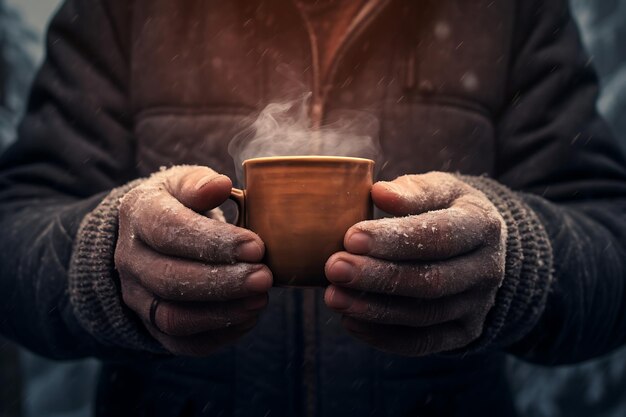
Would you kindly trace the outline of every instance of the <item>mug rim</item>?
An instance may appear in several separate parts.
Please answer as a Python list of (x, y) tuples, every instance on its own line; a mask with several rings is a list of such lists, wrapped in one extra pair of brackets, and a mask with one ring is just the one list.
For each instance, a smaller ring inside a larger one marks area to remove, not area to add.
[(263, 163), (275, 161), (305, 161), (318, 162), (337, 160), (343, 162), (355, 162), (376, 164), (374, 160), (360, 157), (337, 156), (319, 155), (298, 155), (296, 156), (275, 156), (252, 158), (246, 160), (242, 162), (242, 166), (249, 164)]

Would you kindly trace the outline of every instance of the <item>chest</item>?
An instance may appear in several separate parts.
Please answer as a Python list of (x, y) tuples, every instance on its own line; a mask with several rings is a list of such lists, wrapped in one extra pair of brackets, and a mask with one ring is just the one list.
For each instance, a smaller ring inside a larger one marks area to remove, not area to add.
[(319, 93), (321, 123), (331, 122), (345, 109), (367, 111), (378, 119), (377, 135), (382, 151), (379, 160), (379, 179), (390, 179), (402, 174), (441, 170), (474, 174), (491, 173), (497, 156), (497, 115), (507, 101), (506, 78), (511, 58), (510, 43), (514, 7), (511, 2), (479, 0), (423, 0), (413, 3), (393, 1), (370, 13), (337, 48), (334, 59), (328, 65), (328, 78), (321, 80), (309, 34), (300, 14), (290, 1), (235, 1), (231, 2), (188, 0), (181, 2), (154, 0), (135, 8), (132, 28), (131, 79), (138, 167), (146, 174), (166, 165), (190, 163), (207, 165), (234, 178), (234, 164), (227, 151), (229, 142), (268, 104), (283, 102), (311, 91)]

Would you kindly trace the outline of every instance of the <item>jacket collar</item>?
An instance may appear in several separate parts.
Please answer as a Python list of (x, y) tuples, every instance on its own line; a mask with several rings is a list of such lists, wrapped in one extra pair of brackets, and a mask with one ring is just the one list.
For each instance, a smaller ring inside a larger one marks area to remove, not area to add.
[[(389, 4), (393, 0), (367, 0), (350, 24), (340, 40), (338, 48), (336, 53), (333, 57), (327, 73), (322, 75), (319, 61), (315, 45), (314, 35), (306, 22), (303, 23), (307, 30), (311, 44), (313, 80), (313, 92), (310, 115), (312, 121), (313, 127), (318, 127), (322, 119), (325, 112), (325, 106), (328, 93), (335, 78), (337, 69), (346, 54), (354, 43), (367, 29), (370, 25)], [(295, 0), (286, 0), (294, 3), (295, 7)]]

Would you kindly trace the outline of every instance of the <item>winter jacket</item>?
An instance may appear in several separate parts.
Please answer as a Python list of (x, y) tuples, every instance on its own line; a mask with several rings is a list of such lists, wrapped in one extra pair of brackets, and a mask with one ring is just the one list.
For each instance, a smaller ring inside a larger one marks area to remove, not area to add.
[[(249, 1), (67, 0), (50, 26), (47, 59), (37, 77), (17, 142), (0, 159), (0, 221), (2, 229), (0, 275), (0, 333), (37, 352), (56, 359), (95, 356), (105, 359), (96, 414), (103, 416), (284, 416), (387, 415), (444, 416), (515, 415), (502, 368), (505, 353), (548, 364), (579, 361), (608, 352), (626, 341), (626, 156), (595, 110), (597, 82), (564, 0), (422, 0), (415, 2), (376, 0), (361, 15), (341, 46), (326, 80), (319, 79), (303, 20), (290, 0)], [(203, 360), (165, 357), (121, 300), (113, 262), (119, 198), (140, 179), (164, 166), (193, 163), (208, 166), (235, 179), (235, 167), (226, 150), (230, 139), (267, 104), (311, 90), (319, 121), (330, 121), (339, 109), (364, 108), (378, 116), (384, 160), (377, 179), (390, 180), (399, 175), (437, 170), (459, 173), (493, 201), (507, 223), (507, 261), (504, 281), (480, 338), (464, 351), (427, 358), (408, 358), (382, 353), (350, 338), (321, 300), (321, 290), (272, 289), (269, 307), (255, 329), (241, 341)]]

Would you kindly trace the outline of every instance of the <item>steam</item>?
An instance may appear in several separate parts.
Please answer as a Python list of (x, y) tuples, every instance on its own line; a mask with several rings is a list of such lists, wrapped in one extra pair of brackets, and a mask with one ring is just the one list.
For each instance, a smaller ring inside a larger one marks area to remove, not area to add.
[(372, 114), (364, 111), (350, 110), (333, 111), (328, 118), (328, 123), (317, 129), (313, 129), (309, 112), (309, 105), (311, 94), (307, 94), (295, 100), (269, 104), (249, 126), (235, 136), (229, 145), (228, 151), (234, 160), (239, 180), (242, 180), (242, 164), (245, 160), (259, 157), (312, 155), (331, 156), (342, 156), (366, 158), (376, 161), (381, 154), (378, 138), (379, 128), (378, 119)]

